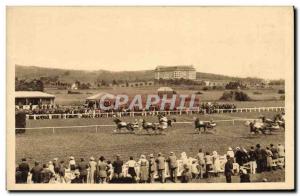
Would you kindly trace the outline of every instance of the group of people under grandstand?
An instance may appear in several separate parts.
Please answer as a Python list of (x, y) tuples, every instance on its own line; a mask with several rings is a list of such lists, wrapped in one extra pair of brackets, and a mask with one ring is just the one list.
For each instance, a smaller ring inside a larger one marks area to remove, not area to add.
[(162, 183), (169, 182), (179, 182), (183, 183), (196, 182), (203, 178), (218, 177), (222, 172), (225, 176), (226, 182), (230, 183), (232, 175), (240, 175), (240, 182), (251, 182), (250, 175), (284, 167), (284, 163), (285, 151), (284, 146), (280, 144), (276, 145), (271, 144), (263, 149), (259, 144), (252, 146), (247, 151), (245, 148), (237, 147), (233, 150), (230, 146), (225, 155), (221, 156), (214, 150), (211, 154), (200, 149), (196, 156), (188, 158), (185, 152), (181, 153), (180, 157), (177, 157), (175, 153), (171, 152), (165, 156), (159, 152), (156, 157), (152, 154), (146, 156), (142, 154), (137, 161), (131, 156), (126, 162), (120, 155), (116, 155), (113, 161), (107, 160), (101, 155), (98, 160), (91, 156), (87, 162), (84, 158), (76, 159), (72, 155), (67, 161), (56, 158), (46, 163), (35, 162), (32, 168), (27, 159), (23, 158), (21, 162), (16, 169), (16, 183), (153, 183), (157, 181)]
[[(33, 107), (26, 108), (26, 109), (20, 106), (16, 106), (16, 112), (20, 111), (24, 112), (29, 115), (47, 115), (45, 116), (40, 116), (36, 118), (41, 119), (48, 119), (50, 114), (66, 115), (63, 118), (74, 118), (79, 116), (76, 114), (82, 114), (82, 117), (90, 118), (91, 117), (93, 118), (98, 117), (102, 117), (101, 113), (122, 113), (123, 116), (130, 115), (130, 112), (140, 112), (142, 116), (143, 112), (152, 112), (159, 111), (159, 107), (152, 106), (148, 110), (144, 109), (142, 110), (138, 108), (134, 108), (133, 110), (124, 107), (116, 109), (105, 110), (105, 111), (98, 108), (91, 108), (84, 106), (72, 106), (46, 105), (43, 105), (32, 108)], [(192, 110), (195, 112), (206, 114), (216, 113), (218, 109), (233, 110), (237, 107), (233, 104), (228, 104), (212, 103), (208, 103), (204, 103), (200, 105), (197, 110)], [(177, 111), (180, 110), (176, 108), (173, 110), (169, 110), (165, 107), (164, 111)], [(188, 110), (188, 108), (185, 110), (184, 111)]]

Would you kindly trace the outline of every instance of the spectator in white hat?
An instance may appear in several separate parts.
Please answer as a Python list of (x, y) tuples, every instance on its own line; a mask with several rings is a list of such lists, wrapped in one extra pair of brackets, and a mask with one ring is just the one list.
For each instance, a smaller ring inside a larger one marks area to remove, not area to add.
[(229, 156), (232, 160), (234, 163), (234, 158), (235, 154), (232, 148), (230, 147), (229, 147), (227, 152), (226, 155), (230, 155)]
[(76, 165), (75, 158), (72, 156), (70, 156), (69, 159), (69, 167), (71, 171), (75, 171), (76, 167)]
[(88, 164), (89, 168), (89, 173), (88, 182), (90, 183), (94, 183), (95, 181), (95, 174), (97, 163), (95, 161), (94, 157), (90, 157), (90, 160)]
[(140, 183), (146, 183), (148, 180), (149, 175), (149, 171), (148, 166), (149, 168), (149, 164), (148, 160), (147, 160), (145, 155), (141, 155), (140, 160), (139, 158), (138, 164), (140, 167), (140, 174), (139, 172)]

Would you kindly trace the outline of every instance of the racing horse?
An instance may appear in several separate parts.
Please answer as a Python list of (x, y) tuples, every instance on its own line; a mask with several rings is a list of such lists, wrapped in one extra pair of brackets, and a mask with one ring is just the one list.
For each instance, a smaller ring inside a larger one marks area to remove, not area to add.
[(117, 127), (116, 132), (121, 132), (123, 128), (127, 128), (125, 129), (129, 132), (132, 132), (133, 134), (134, 130), (134, 124), (132, 123), (127, 123), (122, 121), (118, 118), (114, 117), (114, 119), (113, 120)]
[(159, 114), (158, 117), (159, 124), (158, 128), (161, 132), (162, 131), (168, 128), (168, 127), (172, 127), (172, 123), (175, 122), (176, 122), (176, 118), (170, 119), (169, 119), (163, 115), (161, 114)]
[(166, 119), (168, 118), (160, 114), (158, 116), (158, 122), (153, 123), (151, 122), (146, 122), (146, 121), (144, 118), (142, 121), (142, 128), (148, 132), (150, 131), (148, 130), (156, 131), (156, 133), (162, 133), (163, 131), (164, 130), (168, 128), (168, 127), (172, 127), (172, 122), (176, 122), (176, 120), (175, 118), (171, 119)]
[(285, 113), (281, 113), (283, 114), (278, 114), (274, 116), (274, 121), (272, 122), (276, 123), (285, 130)]
[(206, 130), (210, 130), (214, 129), (215, 133), (217, 131), (214, 128), (216, 127), (216, 123), (213, 120), (209, 121), (200, 121), (200, 119), (199, 118), (195, 118), (194, 122), (195, 126), (195, 132), (198, 131), (200, 135), (201, 133), (201, 129), (202, 127), (205, 134), (206, 132)]
[(144, 118), (142, 121), (142, 128), (148, 132), (149, 132), (150, 129), (153, 131), (157, 130), (159, 125), (158, 123), (146, 122), (146, 121)]
[(261, 133), (265, 135), (268, 134), (266, 133), (272, 134), (272, 131), (277, 130), (279, 129), (279, 125), (271, 120), (264, 117), (259, 119), (252, 121), (246, 121), (245, 125), (250, 127), (250, 133), (253, 134), (257, 134)]

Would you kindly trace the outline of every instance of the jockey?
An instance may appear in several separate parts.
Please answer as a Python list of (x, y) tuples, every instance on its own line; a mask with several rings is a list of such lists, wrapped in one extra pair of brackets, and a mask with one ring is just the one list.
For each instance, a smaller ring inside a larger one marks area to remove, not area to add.
[(134, 129), (135, 128), (139, 128), (139, 124), (138, 119), (135, 119), (134, 123), (133, 124)]

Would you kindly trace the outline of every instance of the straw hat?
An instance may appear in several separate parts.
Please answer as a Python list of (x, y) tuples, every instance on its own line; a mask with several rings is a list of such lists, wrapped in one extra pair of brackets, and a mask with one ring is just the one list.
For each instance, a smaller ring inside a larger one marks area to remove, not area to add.
[(95, 160), (94, 157), (90, 157), (90, 161), (94, 161)]
[(154, 155), (152, 154), (149, 155), (150, 158), (154, 158)]
[(71, 155), (69, 159), (71, 160), (74, 160), (74, 157), (72, 156)]

